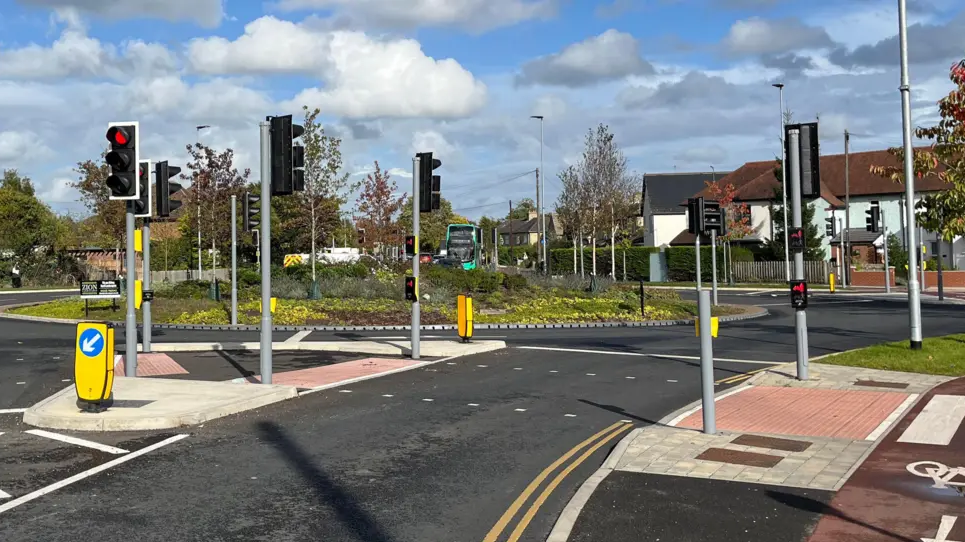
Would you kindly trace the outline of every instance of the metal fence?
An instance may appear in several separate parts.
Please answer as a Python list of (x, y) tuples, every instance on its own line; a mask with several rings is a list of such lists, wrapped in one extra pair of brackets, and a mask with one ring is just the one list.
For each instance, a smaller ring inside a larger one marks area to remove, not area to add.
[[(152, 271), (152, 283), (158, 283), (163, 282), (178, 283), (190, 280), (212, 280), (212, 271), (209, 269), (202, 271), (200, 278), (196, 269), (190, 270)], [(220, 268), (213, 274), (218, 280), (226, 281), (230, 279), (230, 270), (225, 268)]]
[[(757, 261), (755, 262), (733, 262), (731, 267), (735, 283), (764, 283), (768, 282), (783, 283), (787, 280), (785, 261)], [(829, 283), (829, 273), (835, 271), (829, 261), (804, 261), (804, 278), (808, 283), (825, 284)], [(793, 275), (794, 264), (792, 260), (791, 265), (792, 277)]]

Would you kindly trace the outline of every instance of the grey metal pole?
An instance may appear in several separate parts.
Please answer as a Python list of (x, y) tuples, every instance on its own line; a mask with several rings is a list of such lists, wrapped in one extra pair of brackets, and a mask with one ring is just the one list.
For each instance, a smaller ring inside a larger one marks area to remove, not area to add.
[[(545, 211), (541, 209), (543, 238), (543, 244), (542, 249), (545, 271), (547, 275), (551, 275), (550, 262), (548, 259), (548, 237), (546, 217)], [(545, 181), (546, 173), (543, 166), (543, 150), (544, 120), (541, 116), (540, 120), (541, 132), (540, 143), (540, 165), (541, 199), (544, 207), (546, 207), (545, 194)]]
[(260, 130), (261, 156), (261, 221), (260, 228), (261, 240), (260, 244), (261, 252), (261, 295), (262, 307), (260, 337), (260, 363), (261, 383), (266, 384), (272, 384), (272, 330), (271, 295), (270, 233), (271, 229), (271, 163), (270, 122), (264, 121), (259, 123)]
[(713, 305), (718, 305), (718, 300), (717, 263), (716, 250), (717, 246), (716, 241), (716, 231), (712, 231), (711, 234), (712, 260), (712, 285)]
[[(793, 227), (801, 229), (803, 220), (800, 171), (800, 163), (799, 130), (791, 130), (789, 134), (789, 144), (790, 156), (788, 161), (791, 171), (790, 185), (791, 184), (793, 214)], [(807, 333), (806, 310), (798, 308), (795, 312), (795, 327), (797, 350), (797, 379), (802, 380), (808, 380), (808, 342)], [(796, 251), (794, 255), (794, 279), (799, 280), (804, 280), (804, 253)]]
[[(413, 233), (416, 242), (415, 253), (412, 260), (412, 269), (416, 284), (416, 293), (419, 294), (419, 274), (420, 242), (419, 238), (420, 218), (420, 208), (419, 193), (420, 187), (420, 159), (417, 155), (412, 161), (413, 173), (413, 202), (412, 217)], [(412, 303), (411, 316), (411, 359), (420, 359), (420, 302), (417, 294), (416, 300)]]
[[(918, 253), (916, 256), (916, 265), (917, 263), (917, 258), (920, 257), (922, 262), (920, 269), (920, 291), (923, 292), (926, 287), (926, 278), (925, 250), (924, 232), (922, 228), (919, 228), (918, 235), (920, 241), (920, 245), (918, 248)], [(912, 271), (911, 262), (909, 262), (909, 276), (912, 276)], [(911, 288), (911, 283), (909, 280), (909, 288)]]
[[(151, 289), (150, 244), (150, 229), (151, 217), (145, 217), (142, 229), (143, 269), (142, 273), (143, 277), (142, 289), (146, 291)], [(146, 353), (151, 352), (152, 327), (151, 310), (151, 301), (142, 301), (142, 351)]]
[(781, 127), (782, 155), (782, 187), (783, 205), (784, 241), (787, 281), (790, 282), (791, 275), (789, 250), (788, 213), (788, 199), (787, 168), (786, 145), (784, 145), (785, 129), (784, 103), (783, 84), (780, 88)]
[[(198, 208), (197, 224), (198, 226), (198, 276), (196, 280), (202, 280), (202, 267), (201, 226), (201, 210), (200, 201), (199, 199)], [(199, 198), (200, 196), (197, 190), (195, 190), (195, 197)]]
[[(915, 201), (912, 132), (910, 105), (910, 90), (908, 66), (906, 0), (898, 0), (901, 82), (900, 88), (902, 104), (904, 163), (904, 171), (906, 199), (909, 203), (906, 207), (906, 230), (908, 241), (908, 247), (915, 247), (915, 229), (916, 221), (913, 202)], [(909, 276), (908, 293), (910, 336), (910, 349), (919, 351), (922, 347), (922, 328), (919, 286), (917, 282), (916, 258), (909, 258)]]
[(845, 244), (844, 265), (845, 269), (844, 276), (844, 287), (848, 286), (851, 269), (851, 250), (850, 227), (850, 184), (849, 147), (850, 135), (847, 128), (844, 133), (845, 157), (845, 187), (846, 191), (845, 198), (845, 222), (844, 235), (841, 241)]
[(129, 377), (135, 377), (137, 364), (137, 335), (136, 316), (134, 300), (135, 294), (136, 263), (134, 238), (135, 232), (135, 221), (133, 203), (129, 201), (126, 206), (126, 275), (127, 279), (126, 286), (126, 326), (125, 375)]
[(714, 388), (713, 345), (712, 347), (710, 292), (703, 290), (698, 293), (698, 304), (700, 347), (700, 355), (703, 425), (703, 433), (708, 434), (716, 434)]
[(701, 264), (700, 237), (702, 233), (698, 232), (695, 238), (695, 251), (696, 273), (696, 288), (699, 293), (701, 290)]
[(231, 199), (231, 325), (237, 325), (237, 230), (237, 196), (232, 194)]
[(891, 293), (888, 245), (888, 232), (884, 217), (884, 213), (882, 211), (881, 216), (883, 239), (884, 263), (885, 279), (885, 292), (889, 294)]

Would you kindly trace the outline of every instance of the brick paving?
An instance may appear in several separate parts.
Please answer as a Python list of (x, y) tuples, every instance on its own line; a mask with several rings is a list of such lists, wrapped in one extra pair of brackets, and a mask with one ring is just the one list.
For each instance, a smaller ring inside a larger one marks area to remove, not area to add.
[[(305, 389), (317, 387), (353, 379), (366, 377), (406, 368), (423, 363), (417, 360), (377, 358), (366, 358), (343, 362), (332, 365), (276, 373), (272, 374), (272, 383), (277, 384), (290, 385)], [(260, 382), (260, 375), (237, 380), (255, 383)]]
[[(758, 374), (748, 381), (748, 388), (718, 399), (716, 408), (718, 435), (706, 435), (700, 432), (702, 411), (689, 412), (676, 426), (657, 424), (640, 429), (616, 463), (616, 470), (655, 474), (704, 478), (836, 491), (843, 485), (891, 424), (911, 407), (918, 395), (951, 378), (810, 363), (810, 380), (802, 382), (794, 379), (794, 364), (780, 366)], [(775, 437), (795, 442), (774, 441), (761, 437)], [(750, 466), (741, 462), (774, 466)], [(895, 384), (907, 384), (898, 390)]]
[[(188, 374), (188, 371), (168, 355), (161, 353), (139, 353), (137, 360), (137, 376), (165, 376), (181, 374)], [(123, 355), (115, 355), (115, 376), (125, 376), (125, 369)]]

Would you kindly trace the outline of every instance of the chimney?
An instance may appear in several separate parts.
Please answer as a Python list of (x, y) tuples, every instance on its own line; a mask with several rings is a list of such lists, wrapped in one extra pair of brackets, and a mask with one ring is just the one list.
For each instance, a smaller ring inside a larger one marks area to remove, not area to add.
[(536, 210), (530, 210), (528, 214), (528, 219), (534, 219), (538, 217), (538, 214)]

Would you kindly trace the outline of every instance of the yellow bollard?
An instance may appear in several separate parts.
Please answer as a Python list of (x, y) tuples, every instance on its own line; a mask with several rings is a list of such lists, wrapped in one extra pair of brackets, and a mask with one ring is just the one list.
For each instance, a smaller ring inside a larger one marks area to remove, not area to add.
[(141, 280), (135, 280), (135, 298), (134, 296), (135, 309), (140, 310), (142, 304), (143, 296), (143, 284)]
[(835, 274), (830, 272), (829, 277), (829, 284), (830, 292), (833, 293), (835, 292)]
[(457, 331), (460, 338), (465, 342), (469, 342), (473, 334), (473, 303), (471, 294), (461, 294), (457, 296)]
[(75, 356), (74, 379), (78, 408), (91, 412), (101, 412), (113, 405), (112, 389), (114, 374), (114, 330), (112, 325), (106, 323), (84, 322), (77, 325), (75, 345)]
[[(719, 317), (711, 317), (711, 334), (712, 338), (718, 338), (719, 321)], [(699, 337), (700, 335), (700, 331), (699, 318), (695, 318), (695, 328), (696, 336)]]

